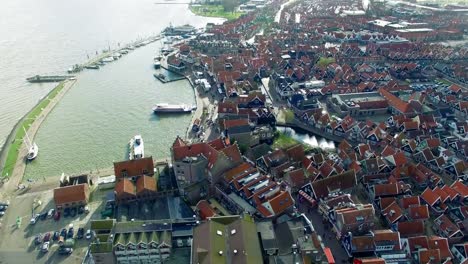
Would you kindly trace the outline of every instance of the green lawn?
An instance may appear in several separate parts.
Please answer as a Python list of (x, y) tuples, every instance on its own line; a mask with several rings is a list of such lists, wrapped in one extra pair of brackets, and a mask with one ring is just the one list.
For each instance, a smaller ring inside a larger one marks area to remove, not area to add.
[(194, 14), (201, 16), (208, 17), (216, 17), (225, 18), (228, 20), (234, 20), (238, 18), (243, 14), (245, 13), (241, 12), (228, 12), (224, 11), (224, 9), (222, 5), (192, 5), (191, 4), (190, 9)]
[(278, 148), (281, 149), (290, 147), (300, 143), (300, 142), (285, 134), (281, 132), (277, 132), (275, 135), (274, 144), (273, 142), (272, 148), (274, 149)]
[(334, 60), (336, 59), (329, 57), (321, 57), (317, 63), (317, 67), (318, 66), (323, 68), (326, 67), (330, 64), (336, 61)]
[(8, 177), (11, 175), (17, 159), (19, 150), (23, 141), (25, 134), (23, 127), (28, 130), (32, 123), (35, 121), (36, 117), (40, 115), (42, 111), (49, 103), (51, 99), (55, 98), (56, 95), (63, 89), (64, 83), (62, 82), (53, 89), (39, 104), (34, 107), (26, 117), (22, 120), (17, 129), (15, 137), (8, 150), (7, 156), (4, 167), (2, 172), (2, 176)]

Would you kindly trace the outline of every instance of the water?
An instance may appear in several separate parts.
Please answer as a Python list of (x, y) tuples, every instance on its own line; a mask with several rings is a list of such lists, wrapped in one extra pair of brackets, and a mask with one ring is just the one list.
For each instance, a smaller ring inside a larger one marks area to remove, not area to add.
[[(96, 71), (91, 70), (80, 74), (77, 82), (45, 120), (35, 139), (40, 149), (39, 158), (26, 168), (26, 178), (35, 178), (59, 175), (63, 173), (78, 173), (112, 166), (112, 162), (126, 158), (125, 152), (129, 138), (140, 132), (145, 142), (146, 154), (157, 158), (168, 156), (170, 145), (177, 134), (184, 135), (191, 115), (158, 117), (151, 113), (151, 106), (159, 102), (194, 103), (193, 91), (186, 81), (163, 85), (153, 78), (152, 59), (161, 43), (155, 43), (136, 50), (119, 60)], [(197, 17), (188, 10), (187, 5), (156, 5), (153, 0), (73, 0), (69, 1), (51, 0), (36, 1), (32, 0), (12, 1), (3, 1), (0, 11), (0, 53), (2, 57), (0, 64), (0, 141), (2, 145), (15, 123), (45, 95), (55, 84), (28, 84), (24, 78), (37, 74), (62, 73), (72, 65), (86, 61), (88, 57), (109, 47), (116, 48), (119, 43), (123, 44), (158, 33), (171, 23), (175, 25), (190, 24), (200, 28), (208, 22), (220, 22), (220, 19)]]
[(287, 127), (277, 127), (278, 131), (282, 132), (288, 135), (302, 143), (306, 144), (313, 147), (318, 147), (322, 149), (334, 149), (336, 144), (332, 141), (328, 140), (325, 139), (308, 132), (301, 129), (295, 129)]
[(0, 61), (0, 140), (1, 147), (17, 120), (30, 110), (54, 85), (50, 84), (29, 84), (24, 79), (37, 74), (49, 74), (56, 73), (61, 74), (72, 65), (86, 61), (88, 55), (93, 56), (107, 47), (116, 48), (118, 44), (128, 43), (140, 38), (156, 34), (171, 23), (174, 25), (191, 24), (197, 27), (203, 26), (208, 22), (219, 22), (219, 19), (197, 17), (188, 10), (187, 5), (156, 5), (153, 0), (72, 0), (68, 1), (56, 0), (23, 0), (19, 1), (11, 0), (4, 0), (0, 12), (0, 53), (2, 57)]

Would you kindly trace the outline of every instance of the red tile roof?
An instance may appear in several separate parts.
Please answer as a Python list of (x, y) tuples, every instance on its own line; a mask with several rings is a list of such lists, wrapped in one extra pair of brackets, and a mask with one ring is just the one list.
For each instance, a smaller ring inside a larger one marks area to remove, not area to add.
[(398, 231), (396, 232), (392, 230), (388, 229), (384, 230), (375, 230), (373, 231), (375, 244), (378, 246), (383, 244), (387, 245), (389, 242), (395, 245), (394, 251), (395, 250), (399, 250), (400, 248), (400, 235)]
[(424, 222), (420, 221), (407, 221), (405, 222), (398, 222), (397, 225), (397, 229), (402, 237), (411, 237), (421, 235), (425, 233), (425, 227)]
[(441, 216), (437, 218), (434, 222), (435, 227), (437, 228), (439, 232), (446, 234), (446, 238), (450, 238), (461, 232), (457, 225), (456, 225), (445, 215), (441, 215)]
[(453, 258), (453, 256), (450, 250), (448, 240), (447, 238), (444, 238), (436, 236), (430, 236), (428, 240), (429, 248), (432, 249), (438, 249), (440, 252), (441, 259), (444, 260), (450, 257), (452, 260)]
[(83, 184), (74, 185), (56, 188), (54, 190), (54, 201), (57, 207), (66, 204), (70, 204), (74, 203), (83, 202), (87, 203), (89, 198), (89, 188), (87, 183), (83, 183)]
[(346, 172), (313, 182), (312, 187), (314, 194), (315, 198), (322, 198), (328, 196), (329, 192), (343, 191), (351, 188), (357, 185), (356, 173), (352, 170), (345, 171)]
[(408, 213), (411, 219), (416, 220), (425, 220), (429, 219), (430, 215), (429, 214), (429, 210), (428, 205), (411, 205), (408, 210)]
[(400, 199), (400, 205), (401, 205), (403, 209), (407, 209), (412, 205), (420, 205), (420, 197), (418, 196), (411, 196), (409, 197), (404, 197)]
[(125, 178), (120, 180), (116, 183), (115, 188), (116, 197), (119, 199), (123, 198), (127, 198), (131, 196), (135, 196), (136, 192), (135, 191), (135, 187), (133, 183), (128, 179)]
[(137, 178), (136, 185), (136, 193), (138, 194), (142, 194), (140, 193), (148, 191), (151, 192), (156, 192), (157, 190), (157, 185), (156, 181), (154, 177), (145, 176), (141, 176)]
[(386, 99), (389, 104), (400, 112), (403, 113), (408, 113), (412, 111), (409, 104), (406, 102), (405, 102), (391, 93), (382, 88), (380, 88), (379, 91), (380, 94)]
[(458, 192), (463, 199), (466, 199), (468, 196), (468, 186), (467, 186), (460, 181), (455, 181), (450, 187), (454, 190)]
[(440, 251), (435, 249), (423, 249), (418, 251), (419, 259), (419, 263), (422, 264), (437, 264), (441, 263), (441, 260)]
[(428, 187), (421, 195), (421, 197), (425, 202), (431, 206), (435, 205), (436, 203), (436, 202), (440, 201), (440, 197)]
[(395, 202), (389, 205), (389, 206), (382, 210), (382, 213), (387, 219), (390, 223), (394, 223), (400, 219), (403, 215), (403, 211), (399, 205)]
[(143, 175), (154, 175), (154, 165), (152, 157), (147, 157), (145, 158), (137, 159), (118, 162), (114, 162), (114, 172), (117, 179), (124, 177), (131, 177)]
[(202, 220), (204, 220), (210, 217), (216, 216), (216, 213), (207, 200), (201, 200), (197, 203), (196, 207), (198, 211), (199, 215)]

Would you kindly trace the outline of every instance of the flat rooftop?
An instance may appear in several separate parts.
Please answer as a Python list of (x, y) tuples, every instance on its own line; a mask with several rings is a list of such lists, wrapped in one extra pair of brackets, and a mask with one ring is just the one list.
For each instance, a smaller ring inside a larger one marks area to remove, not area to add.
[(416, 28), (412, 29), (398, 29), (394, 31), (404, 33), (421, 32), (432, 32), (433, 30), (434, 29), (426, 28)]
[(355, 102), (355, 103), (362, 102), (375, 101), (386, 100), (377, 92), (372, 92), (368, 93), (361, 93), (341, 94), (337, 94), (332, 96), (335, 97), (340, 100), (344, 102), (349, 100)]

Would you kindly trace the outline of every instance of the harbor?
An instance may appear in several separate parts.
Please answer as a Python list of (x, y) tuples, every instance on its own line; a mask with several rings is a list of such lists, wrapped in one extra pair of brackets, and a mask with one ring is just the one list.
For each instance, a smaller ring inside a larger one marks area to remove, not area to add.
[[(140, 134), (144, 140), (145, 148), (145, 156), (152, 156), (156, 159), (168, 156), (169, 147), (173, 140), (173, 135), (184, 135), (191, 120), (191, 115), (169, 114), (155, 115), (151, 108), (160, 103), (195, 105), (193, 90), (185, 80), (163, 84), (153, 77), (154, 69), (152, 63), (155, 50), (159, 50), (160, 42), (154, 42), (135, 50), (115, 63), (111, 63), (97, 71), (90, 70), (81, 72), (77, 78), (75, 86), (48, 117), (34, 139), (42, 150), (37, 159), (27, 165), (23, 180), (57, 176), (63, 172), (70, 174), (93, 171), (107, 167), (114, 161), (128, 159), (128, 155), (125, 151), (128, 147), (129, 139), (136, 135)], [(90, 120), (100, 120), (94, 123)]]

